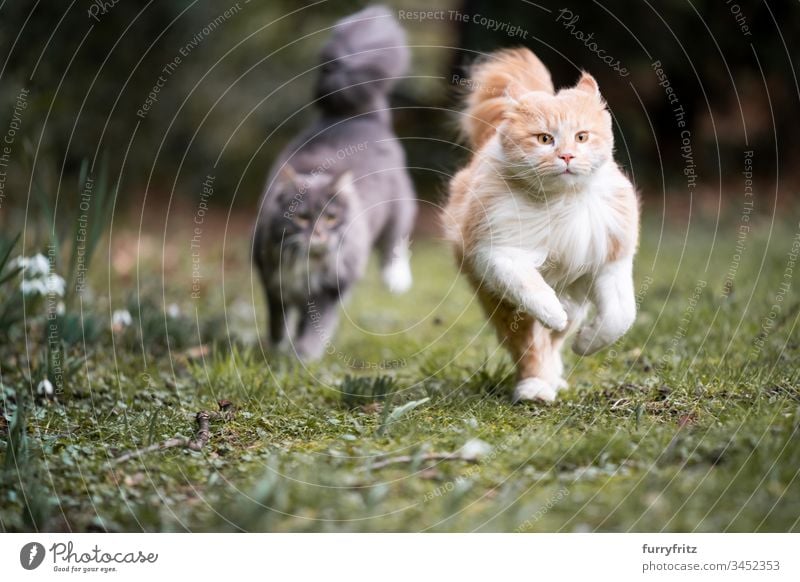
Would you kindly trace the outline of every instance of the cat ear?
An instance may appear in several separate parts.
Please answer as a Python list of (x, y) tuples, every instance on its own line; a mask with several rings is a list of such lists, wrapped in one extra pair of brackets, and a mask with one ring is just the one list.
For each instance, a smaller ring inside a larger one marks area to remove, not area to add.
[(504, 91), (504, 96), (507, 101), (509, 106), (515, 108), (520, 105), (520, 99), (525, 92), (524, 88), (516, 82), (512, 81), (507, 86)]
[(344, 198), (349, 199), (355, 195), (356, 191), (352, 171), (347, 170), (336, 178), (333, 185), (333, 190), (334, 194)]
[(279, 171), (276, 181), (282, 184), (298, 184), (299, 182), (298, 175), (292, 166), (288, 163), (285, 163)]
[(574, 88), (599, 97), (601, 97), (598, 83), (596, 81), (593, 76), (588, 73), (583, 72), (578, 82)]
[(509, 115), (518, 110), (520, 106), (520, 102), (508, 92), (505, 92), (504, 96), (505, 100), (505, 105), (503, 113), (503, 118), (507, 119)]

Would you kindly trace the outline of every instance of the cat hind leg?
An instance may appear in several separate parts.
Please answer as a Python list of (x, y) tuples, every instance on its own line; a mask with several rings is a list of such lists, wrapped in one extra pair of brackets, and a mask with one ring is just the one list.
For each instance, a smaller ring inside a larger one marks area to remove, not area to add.
[(382, 278), (384, 283), (390, 292), (397, 294), (403, 294), (411, 288), (413, 280), (410, 266), (408, 245), (408, 241), (401, 241), (393, 248), (391, 258), (384, 262), (382, 270)]
[(402, 294), (411, 288), (413, 280), (410, 264), (410, 236), (413, 228), (416, 211), (415, 203), (410, 199), (399, 199), (394, 202), (393, 213), (381, 236), (378, 244), (381, 256), (382, 280), (391, 293)]
[(520, 307), (516, 308), (508, 301), (500, 300), (483, 290), (479, 290), (479, 297), (487, 314), (495, 327), (499, 341), (509, 352), (517, 369), (517, 381), (512, 398), (514, 402), (531, 401), (551, 402), (555, 400), (563, 370), (558, 354), (553, 345), (553, 332)]

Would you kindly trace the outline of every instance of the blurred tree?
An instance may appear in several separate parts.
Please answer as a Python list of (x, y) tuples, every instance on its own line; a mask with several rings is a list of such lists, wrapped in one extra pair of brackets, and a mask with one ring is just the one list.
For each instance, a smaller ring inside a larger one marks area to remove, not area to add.
[[(104, 3), (85, 0), (70, 2), (0, 2), (0, 135), (8, 128), (20, 88), (31, 91), (11, 159), (1, 222), (11, 221), (8, 209), (25, 207), (33, 154), (23, 155), (24, 142), (35, 155), (37, 171), (51, 171), (72, 193), (80, 161), (106, 151), (111, 175), (121, 179), (121, 205), (148, 189), (148, 204), (162, 205), (173, 191), (194, 200), (206, 174), (216, 175), (215, 203), (224, 204), (236, 194), (236, 204), (253, 207), (273, 156), (314, 113), (309, 104), (318, 52), (333, 21), (369, 3), (355, 0), (245, 2), (200, 0)], [(414, 56), (412, 77), (398, 86), (395, 116), (422, 198), (437, 199), (448, 177), (468, 153), (455, 142), (457, 91), (452, 75), (464, 75), (470, 62), (481, 52), (523, 44), (532, 47), (551, 68), (557, 85), (573, 83), (580, 68), (595, 74), (617, 120), (619, 156), (648, 194), (660, 192), (662, 164), (667, 186), (685, 191), (681, 132), (651, 63), (659, 61), (685, 111), (698, 173), (706, 189), (740, 181), (744, 148), (756, 150), (754, 169), (764, 177), (795, 185), (799, 143), (790, 136), (798, 103), (797, 75), (792, 60), (798, 49), (794, 29), (800, 21), (800, 3), (708, 0), (621, 3), (591, 2), (444, 0), (393, 0), (391, 4), (407, 29)], [(597, 57), (601, 49), (619, 61), (629, 74), (624, 77)], [(441, 11), (433, 17), (414, 14), (426, 10)]]
[[(762, 177), (765, 194), (777, 174), (786, 188), (795, 188), (800, 175), (793, 161), (799, 155), (800, 142), (791, 138), (792, 118), (800, 97), (793, 58), (797, 53), (796, 27), (800, 22), (800, 4), (752, 0), (676, 0), (654, 3), (643, 0), (621, 3), (536, 1), (482, 2), (478, 0), (463, 0), (460, 10), (472, 18), (459, 20), (459, 51), (454, 60), (454, 72), (461, 73), (477, 51), (486, 52), (502, 47), (523, 44), (533, 49), (551, 69), (557, 87), (574, 83), (581, 69), (591, 72), (597, 79), (616, 119), (619, 156), (647, 194), (660, 192), (663, 171), (667, 186), (686, 193), (685, 159), (681, 157), (685, 129), (690, 132), (694, 161), (705, 189), (716, 189), (720, 184), (733, 186), (729, 195), (741, 198), (741, 176), (745, 150), (755, 150), (755, 171)], [(679, 101), (670, 103), (652, 64), (658, 61)], [(600, 59), (612, 55), (630, 73), (624, 76)], [(675, 108), (684, 107), (686, 128), (678, 128)], [(523, 27), (524, 37), (510, 36), (505, 25)]]

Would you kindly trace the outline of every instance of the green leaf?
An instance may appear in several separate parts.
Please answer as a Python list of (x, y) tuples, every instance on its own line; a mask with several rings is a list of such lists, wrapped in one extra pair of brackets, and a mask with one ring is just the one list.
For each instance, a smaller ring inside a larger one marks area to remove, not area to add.
[(430, 397), (426, 397), (419, 400), (411, 401), (402, 405), (395, 407), (388, 416), (385, 421), (380, 427), (377, 434), (384, 434), (391, 424), (396, 422), (411, 411), (424, 404), (430, 400)]

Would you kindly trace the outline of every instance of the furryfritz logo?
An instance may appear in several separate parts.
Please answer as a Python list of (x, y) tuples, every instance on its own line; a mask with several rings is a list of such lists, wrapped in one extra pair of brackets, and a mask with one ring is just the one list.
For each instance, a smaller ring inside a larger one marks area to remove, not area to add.
[(20, 562), (23, 568), (27, 570), (33, 570), (40, 566), (44, 559), (46, 552), (44, 547), (42, 544), (35, 542), (31, 542), (24, 545), (20, 552)]

